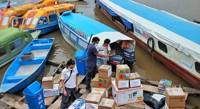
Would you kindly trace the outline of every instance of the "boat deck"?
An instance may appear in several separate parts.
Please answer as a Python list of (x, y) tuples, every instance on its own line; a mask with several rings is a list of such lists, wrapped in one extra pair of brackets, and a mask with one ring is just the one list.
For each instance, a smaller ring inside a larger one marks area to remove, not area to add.
[(15, 75), (18, 76), (29, 75), (34, 72), (39, 68), (40, 64), (35, 64), (31, 65), (24, 65), (20, 66), (18, 70)]
[(41, 57), (46, 57), (48, 55), (49, 49), (43, 49), (41, 50), (35, 50), (31, 51), (34, 57), (34, 58)]

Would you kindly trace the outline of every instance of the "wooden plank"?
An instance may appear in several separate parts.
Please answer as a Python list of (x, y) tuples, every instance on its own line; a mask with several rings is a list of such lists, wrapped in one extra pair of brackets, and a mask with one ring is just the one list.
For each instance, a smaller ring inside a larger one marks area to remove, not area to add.
[(184, 91), (185, 92), (186, 92), (190, 95), (191, 94), (196, 95), (200, 95), (200, 90), (188, 87), (182, 87)]
[(149, 85), (142, 84), (144, 92), (145, 91), (150, 92), (159, 93), (158, 87), (153, 86)]
[(48, 107), (48, 109), (60, 109), (61, 97), (62, 99), (61, 95), (53, 104)]
[(49, 97), (45, 98), (45, 104), (47, 107), (51, 105), (53, 102), (54, 101), (56, 100), (58, 96), (52, 96), (54, 97)]
[(11, 107), (15, 108), (19, 109), (17, 108), (23, 109), (27, 109), (28, 108), (27, 104), (26, 104), (23, 102), (18, 102), (19, 99), (21, 99), (23, 98), (16, 95), (9, 94), (5, 94), (0, 100), (2, 102), (10, 106)]

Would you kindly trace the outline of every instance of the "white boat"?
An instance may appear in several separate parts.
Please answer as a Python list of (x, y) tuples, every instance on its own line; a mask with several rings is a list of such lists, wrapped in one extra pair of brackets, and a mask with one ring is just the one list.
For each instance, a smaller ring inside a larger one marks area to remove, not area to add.
[(136, 2), (132, 0), (96, 0), (95, 2), (97, 7), (111, 20), (116, 24), (124, 29), (131, 34), (132, 37), (134, 37), (138, 45), (147, 50), (155, 57), (170, 69), (189, 83), (194, 87), (200, 89), (200, 30), (200, 25), (189, 21), (172, 14), (165, 11), (152, 8)]

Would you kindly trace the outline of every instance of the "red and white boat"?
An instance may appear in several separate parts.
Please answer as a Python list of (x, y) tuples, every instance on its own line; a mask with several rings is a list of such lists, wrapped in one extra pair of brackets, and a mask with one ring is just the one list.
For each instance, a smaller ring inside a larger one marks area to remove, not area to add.
[(193, 86), (194, 87), (200, 89), (200, 25), (189, 21), (172, 14), (165, 11), (152, 8), (136, 2), (132, 0), (95, 0), (96, 6), (98, 8), (111, 20), (129, 34), (131, 34), (130, 36), (134, 38), (139, 46), (147, 50), (152, 53), (154, 57), (160, 61), (166, 66)]

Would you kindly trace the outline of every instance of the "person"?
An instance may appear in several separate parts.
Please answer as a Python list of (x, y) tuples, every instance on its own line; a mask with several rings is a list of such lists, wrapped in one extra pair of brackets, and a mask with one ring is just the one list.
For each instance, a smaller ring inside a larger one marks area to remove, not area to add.
[(11, 8), (11, 2), (12, 1), (8, 0), (8, 3), (6, 8)]
[[(98, 53), (100, 54), (109, 55), (111, 50), (110, 45), (110, 39), (105, 39), (103, 45), (102, 46), (97, 48), (98, 49)], [(97, 57), (97, 66), (104, 65), (102, 64), (107, 64), (109, 60), (109, 58), (107, 57)]]
[(124, 64), (127, 64), (132, 72), (133, 68), (133, 64), (135, 63), (135, 53), (130, 41), (123, 41), (121, 45), (122, 52), (122, 56), (124, 59)]
[(92, 42), (92, 44), (89, 44), (87, 48), (87, 56), (88, 54), (87, 63), (87, 74), (85, 78), (86, 90), (89, 92), (91, 92), (91, 88), (90, 83), (91, 83), (91, 79), (94, 78), (97, 72), (97, 56), (100, 57), (108, 57), (108, 55), (100, 54), (98, 52), (96, 47), (98, 44), (100, 40), (98, 37), (93, 37)]
[(67, 61), (66, 68), (63, 69), (61, 75), (61, 87), (63, 88), (63, 92), (61, 104), (61, 109), (63, 109), (68, 108), (72, 101), (73, 103), (74, 99), (72, 98), (73, 96), (76, 100), (78, 97), (76, 93), (77, 87), (77, 78), (78, 72), (76, 67), (75, 66), (75, 61), (71, 59)]

